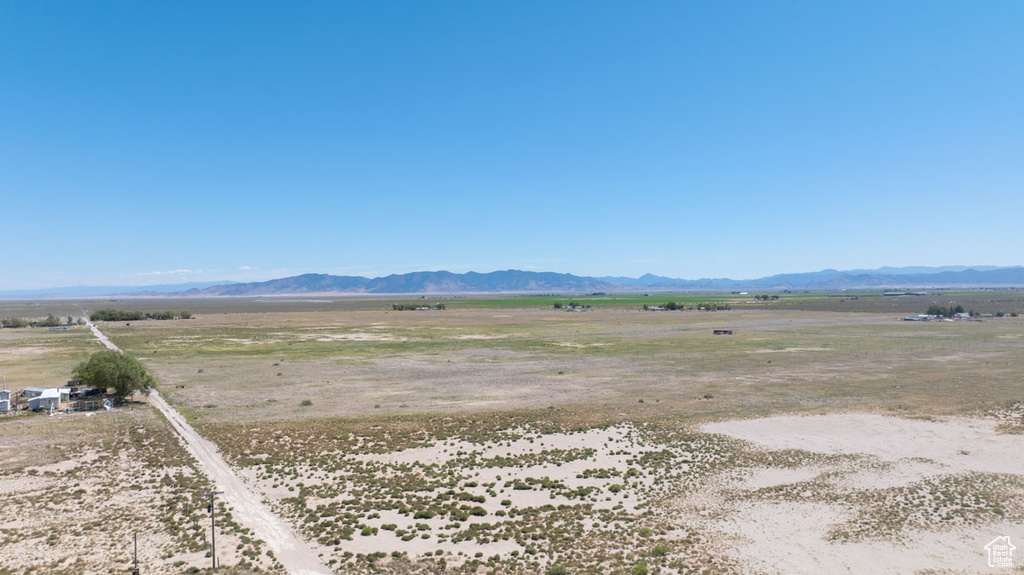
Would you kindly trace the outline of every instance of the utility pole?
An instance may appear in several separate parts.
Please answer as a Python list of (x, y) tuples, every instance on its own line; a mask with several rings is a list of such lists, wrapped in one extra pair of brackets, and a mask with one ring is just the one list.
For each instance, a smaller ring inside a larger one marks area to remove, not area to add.
[(217, 564), (215, 546), (215, 511), (214, 502), (216, 494), (222, 494), (222, 491), (212, 491), (204, 495), (210, 497), (210, 502), (208, 506), (208, 511), (211, 516), (211, 556), (213, 569), (216, 570)]
[(133, 533), (134, 547), (134, 566), (133, 575), (139, 575), (137, 556), (137, 533)]

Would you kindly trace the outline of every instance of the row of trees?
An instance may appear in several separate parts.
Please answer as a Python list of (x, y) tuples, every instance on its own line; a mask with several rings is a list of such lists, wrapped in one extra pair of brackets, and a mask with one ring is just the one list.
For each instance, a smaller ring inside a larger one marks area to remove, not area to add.
[[(951, 306), (950, 307), (934, 304), (927, 309), (926, 315), (942, 317), (952, 317), (958, 314), (966, 313), (964, 309), (961, 305)], [(1007, 313), (1003, 311), (997, 311), (992, 314), (995, 317), (1004, 317)], [(966, 312), (971, 317), (980, 315), (973, 310)], [(1018, 313), (1014, 312), (1009, 314), (1012, 317), (1018, 317)]]
[(20, 318), (2, 318), (0, 321), (0, 326), (7, 328), (13, 328), (28, 327), (30, 324), (29, 320), (24, 319)]
[[(933, 304), (927, 310), (926, 315), (944, 317), (952, 317), (957, 314), (965, 313), (964, 308), (960, 305), (946, 307), (941, 305)], [(972, 309), (970, 315), (975, 315)]]
[(415, 304), (392, 304), (392, 309), (395, 311), (427, 310), (445, 310), (445, 305), (440, 303), (431, 306), (427, 306)]
[[(73, 316), (68, 316), (65, 323), (63, 319), (50, 314), (44, 320), (33, 320), (22, 318), (4, 318), (0, 319), (0, 326), (7, 328), (30, 327), (28, 326), (43, 327), (58, 327), (64, 325), (73, 325), (77, 322)], [(82, 324), (82, 320), (78, 320), (78, 324)]]
[[(726, 303), (712, 302), (697, 302), (689, 305), (672, 301), (670, 301), (661, 306), (664, 309), (672, 311), (679, 310), (723, 311), (731, 309), (731, 305)], [(645, 311), (650, 309), (648, 305), (644, 303), (643, 308)]]
[(172, 311), (149, 312), (116, 310), (107, 309), (105, 310), (98, 310), (90, 315), (90, 321), (139, 321), (147, 319), (161, 320), (182, 319), (192, 319), (192, 314), (187, 311), (180, 311), (178, 312)]
[(779, 300), (780, 295), (755, 295), (754, 298), (755, 300), (760, 301)]

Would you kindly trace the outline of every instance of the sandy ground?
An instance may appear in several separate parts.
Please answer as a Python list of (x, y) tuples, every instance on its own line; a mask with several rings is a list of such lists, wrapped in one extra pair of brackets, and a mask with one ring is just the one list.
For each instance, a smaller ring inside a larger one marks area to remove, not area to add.
[[(511, 428), (483, 442), (453, 437), (422, 446), (375, 454), (371, 450), (324, 451), (315, 459), (280, 467), (291, 479), (257, 465), (239, 470), (250, 489), (279, 504), (297, 493), (289, 489), (303, 483), (308, 491), (306, 507), (293, 521), (325, 505), (378, 495), (371, 489), (380, 478), (397, 474), (424, 474), (424, 487), (447, 485), (454, 476), (458, 492), (479, 497), (486, 516), (468, 518), (455, 530), (449, 517), (417, 518), (387, 508), (362, 518), (360, 524), (378, 531), (328, 546), (306, 532), (308, 544), (331, 560), (334, 573), (357, 572), (343, 554), (403, 553), (414, 562), (444, 556), (452, 566), (464, 565), (478, 554), (509, 559), (535, 545), (540, 551), (510, 568), (509, 573), (543, 572), (563, 548), (544, 548), (541, 541), (494, 538), (490, 541), (458, 540), (454, 533), (485, 524), (523, 521), (498, 512), (552, 507), (549, 517), (571, 525), (564, 535), (605, 530), (604, 549), (649, 550), (656, 540), (672, 549), (657, 571), (663, 574), (688, 572), (668, 567), (674, 559), (714, 568), (708, 561), (720, 559), (716, 572), (787, 574), (855, 573), (1010, 573), (987, 566), (986, 544), (1006, 535), (1017, 546), (1024, 536), (1024, 436), (999, 432), (1006, 415), (986, 418), (907, 419), (856, 413), (724, 421), (702, 425), (699, 435), (661, 436), (644, 431), (644, 425), (622, 424), (567, 433), (542, 433), (526, 428)], [(133, 458), (127, 453), (111, 459), (98, 449), (85, 449), (71, 456), (57, 456), (0, 477), (0, 492), (13, 494), (4, 503), (17, 513), (0, 530), (8, 544), (0, 555), (0, 568), (45, 563), (44, 549), (68, 559), (52, 566), (53, 572), (74, 573), (79, 556), (83, 573), (92, 573), (102, 553), (114, 551), (121, 565), (128, 561), (125, 544), (134, 509), (156, 518), (174, 488), (161, 485), (162, 476), (190, 469), (153, 469), (126, 498), (118, 498), (117, 516), (127, 520), (117, 531), (118, 542), (76, 554), (73, 550), (110, 509), (85, 507), (74, 522), (37, 502), (44, 493), (52, 496), (69, 484), (94, 500), (132, 476)], [(202, 553), (183, 553), (177, 539), (155, 528), (139, 535), (150, 572), (172, 573), (172, 560), (202, 565)], [(513, 489), (506, 482), (534, 477), (562, 483), (562, 488)], [(25, 419), (23, 423), (48, 428), (63, 421), (99, 419), (100, 415)], [(871, 513), (910, 509), (907, 520), (893, 527)], [(999, 499), (1001, 515), (971, 505), (973, 495)], [(672, 462), (660, 468), (642, 464), (645, 455), (670, 454)], [(696, 555), (686, 541), (694, 533), (708, 535), (695, 546), (719, 556)], [(594, 495), (581, 499), (565, 497), (573, 489), (595, 487)], [(593, 512), (562, 512), (559, 505), (591, 504)], [(231, 561), (237, 536), (225, 535), (225, 561)], [(2, 448), (24, 447), (18, 434), (8, 434)], [(636, 538), (644, 525), (655, 527), (655, 539)], [(571, 461), (544, 457), (553, 453), (580, 453)], [(417, 535), (406, 541), (388, 523)], [(915, 508), (915, 498), (928, 494), (928, 505)], [(357, 469), (371, 469), (376, 473), (359, 477)], [(635, 467), (639, 474), (627, 480), (627, 470)], [(731, 452), (714, 438), (729, 442)], [(588, 471), (608, 470), (604, 477)], [(463, 466), (468, 457), (478, 465)]]
[[(424, 474), (453, 467), (462, 493), (480, 497), (487, 516), (469, 518), (452, 531), (446, 516), (412, 520), (410, 515), (385, 510), (366, 517), (359, 525), (380, 530), (318, 549), (343, 563), (342, 553), (404, 553), (415, 561), (443, 553), (451, 564), (461, 564), (478, 553), (509, 558), (532, 544), (513, 539), (484, 542), (445, 538), (478, 524), (521, 521), (495, 516), (501, 510), (525, 510), (582, 502), (564, 497), (565, 491), (540, 489), (513, 490), (505, 482), (541, 477), (564, 483), (569, 490), (594, 486), (594, 496), (583, 499), (594, 511), (563, 519), (586, 532), (601, 524), (600, 515), (615, 509), (621, 518), (605, 524), (624, 546), (646, 554), (651, 545), (634, 536), (644, 524), (655, 526), (670, 550), (658, 573), (684, 573), (686, 569), (670, 567), (674, 558), (722, 572), (785, 574), (856, 573), (990, 573), (985, 546), (998, 537), (1009, 536), (1013, 543), (1024, 539), (1024, 436), (1000, 433), (1001, 418), (905, 419), (874, 414), (856, 413), (724, 421), (702, 425), (701, 434), (655, 438), (630, 423), (572, 433), (541, 434), (524, 429), (506, 430), (511, 438), (472, 442), (455, 437), (420, 447), (378, 454), (351, 452), (321, 453), (316, 464), (287, 465), (272, 473), (259, 466), (244, 469), (246, 480), (275, 502), (294, 497), (296, 485), (305, 485), (310, 495), (294, 521), (328, 505), (351, 500), (354, 513), (376, 479), (401, 473)], [(576, 449), (589, 453), (572, 461), (530, 464), (526, 458), (550, 451)], [(389, 523), (413, 532), (413, 524), (422, 524), (430, 537), (401, 540)], [(643, 465), (645, 455), (671, 452), (668, 467)], [(353, 471), (367, 464), (377, 473), (362, 482)], [(542, 563), (553, 559), (554, 551), (542, 548), (536, 556)], [(506, 466), (482, 464), (499, 458), (512, 458)], [(459, 459), (472, 456), (481, 465), (468, 467)], [(529, 565), (518, 564), (509, 573), (531, 572)], [(631, 481), (623, 479), (632, 466), (640, 473)], [(686, 542), (694, 534), (707, 534), (696, 545)], [(605, 477), (591, 476), (587, 470), (609, 470)], [(686, 553), (713, 549), (712, 556)], [(623, 491), (611, 491), (614, 483), (624, 483)], [(710, 441), (718, 437), (733, 447)]]
[[(998, 572), (988, 566), (985, 545), (999, 536), (1009, 536), (1011, 541), (1024, 542), (1024, 525), (1017, 519), (992, 520), (944, 527), (904, 529), (897, 538), (838, 542), (827, 539), (828, 530), (854, 518), (858, 511), (846, 501), (830, 502), (800, 489), (799, 484), (818, 480), (836, 493), (903, 488), (946, 477), (960, 477), (975, 473), (1024, 475), (1024, 435), (998, 434), (996, 419), (909, 420), (872, 414), (844, 414), (823, 416), (785, 417), (718, 422), (703, 426), (703, 430), (748, 441), (767, 453), (800, 450), (824, 455), (857, 456), (842, 463), (782, 468), (753, 469), (744, 474), (722, 477), (714, 486), (681, 501), (681, 508), (708, 517), (702, 524), (719, 532), (735, 558), (751, 572), (799, 574), (826, 573), (911, 573), (923, 571), (969, 573)], [(797, 497), (784, 500), (748, 497), (760, 489), (796, 484)]]
[[(594, 488), (596, 495), (589, 502), (596, 509), (623, 509), (632, 514), (647, 498), (639, 493), (651, 490), (654, 475), (639, 476), (624, 482), (623, 477), (632, 459), (663, 446), (644, 444), (631, 424), (567, 434), (541, 434), (523, 430), (509, 430), (515, 440), (474, 443), (455, 438), (441, 441), (431, 447), (415, 448), (384, 454), (352, 453), (322, 453), (319, 460), (337, 459), (379, 466), (381, 473), (390, 475), (445, 466), (462, 457), (475, 457), (482, 462), (506, 458), (513, 462), (508, 465), (487, 465), (462, 471), (474, 485), (460, 490), (467, 494), (481, 497), (480, 505), (488, 515), (465, 520), (463, 527), (496, 521), (495, 513), (508, 509), (522, 509), (573, 504), (578, 501), (540, 487), (519, 490), (503, 486), (506, 481), (542, 478), (565, 484), (567, 489)], [(481, 552), (487, 555), (523, 552), (524, 547), (511, 540), (480, 544), (472, 540), (460, 542), (417, 538), (403, 542), (385, 529), (373, 536), (358, 537), (344, 543), (336, 552), (371, 553), (405, 552), (414, 557), (439, 550), (451, 555), (467, 557)], [(364, 525), (380, 529), (385, 524), (396, 524), (402, 527), (416, 523), (430, 526), (430, 533), (442, 533), (451, 520), (441, 516), (413, 520), (396, 512), (384, 510), (376, 518), (365, 520)], [(252, 468), (242, 472), (246, 480), (263, 491), (270, 500), (278, 500), (295, 495), (276, 477), (262, 479)], [(313, 466), (301, 466), (296, 469), (306, 486), (344, 484), (353, 480), (350, 474), (339, 472), (332, 476), (322, 475), (322, 471)], [(513, 463), (523, 458), (545, 454), (553, 450), (586, 450), (590, 455), (566, 462), (555, 462), (526, 465)], [(355, 488), (344, 490), (343, 497), (328, 499), (310, 498), (309, 506), (355, 496)], [(617, 474), (603, 477), (585, 476), (587, 470), (614, 469)], [(615, 483), (628, 483), (628, 488), (613, 492), (608, 488)], [(494, 484), (496, 496), (487, 496), (488, 484)]]
[[(209, 567), (206, 543), (209, 532), (209, 519), (196, 496), (207, 485), (173, 438), (165, 423), (150, 409), (130, 411), (100, 412), (48, 416), (10, 415), (0, 426), (0, 509), (4, 509), (0, 527), (0, 574), (36, 573), (82, 575), (130, 572), (133, 559), (133, 537), (138, 537), (138, 560), (142, 574), (179, 575), (191, 566)], [(243, 550), (266, 568), (271, 562), (254, 554), (255, 547), (245, 544), (239, 531), (218, 523), (218, 557), (225, 566), (239, 564)], [(221, 510), (218, 521), (230, 519)], [(185, 502), (192, 504), (186, 513)]]

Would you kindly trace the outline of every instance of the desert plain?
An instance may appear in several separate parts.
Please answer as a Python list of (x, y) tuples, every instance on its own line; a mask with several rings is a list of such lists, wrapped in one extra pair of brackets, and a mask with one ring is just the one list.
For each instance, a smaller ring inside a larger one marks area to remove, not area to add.
[[(1024, 293), (1002, 290), (893, 297), (876, 294), (795, 294), (764, 302), (745, 296), (715, 296), (729, 311), (645, 311), (638, 296), (398, 298), (334, 298), (0, 302), (0, 317), (77, 316), (99, 309), (189, 309), (192, 320), (98, 322), (105, 335), (154, 373), (160, 393), (220, 452), (246, 484), (295, 530), (334, 573), (651, 574), (704, 573), (1010, 573), (1021, 569), (989, 567), (988, 545), (1000, 538), (1024, 542), (1024, 344)], [(0, 574), (131, 573), (136, 539), (140, 574), (210, 573), (210, 523), (203, 494), (214, 488), (162, 415), (138, 395), (130, 405), (106, 412), (0, 415)], [(102, 347), (85, 326), (66, 330), (0, 329), (0, 368), (10, 389), (63, 384), (76, 364)], [(269, 548), (220, 503), (216, 524), (217, 573), (284, 573)], [(936, 303), (973, 309), (976, 317), (957, 321), (903, 321)], [(444, 303), (444, 309), (395, 310), (394, 303)], [(701, 297), (653, 294), (649, 305)]]

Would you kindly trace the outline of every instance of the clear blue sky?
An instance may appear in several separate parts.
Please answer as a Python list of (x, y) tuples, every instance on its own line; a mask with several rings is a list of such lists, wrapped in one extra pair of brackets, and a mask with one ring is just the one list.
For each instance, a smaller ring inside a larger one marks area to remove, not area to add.
[(0, 290), (86, 284), (136, 285), (217, 279), (255, 280), (311, 272), (376, 276), (417, 270), (486, 271), (511, 268), (602, 275), (750, 278), (785, 272), (915, 265), (1024, 264), (1024, 3), (915, 1), (643, 2), (575, 1), (439, 2), (1, 2), (0, 10)]

